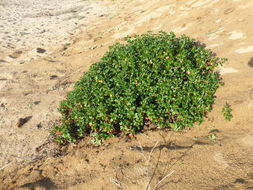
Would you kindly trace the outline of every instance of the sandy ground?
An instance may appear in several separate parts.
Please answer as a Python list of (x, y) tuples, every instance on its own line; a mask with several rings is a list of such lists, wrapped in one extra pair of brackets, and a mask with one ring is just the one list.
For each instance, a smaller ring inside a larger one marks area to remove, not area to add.
[[(49, 54), (61, 46), (64, 47), (68, 45), (71, 41), (72, 37), (84, 29), (87, 22), (92, 16), (92, 18), (103, 15), (106, 12), (108, 7), (102, 6), (102, 4), (95, 1), (81, 0), (55, 0), (51, 1), (45, 0), (2, 0), (0, 3), (0, 17), (1, 21), (0, 26), (1, 30), (0, 35), (1, 40), (0, 45), (0, 52), (1, 62), (15, 63), (21, 64), (32, 59), (35, 59), (42, 56), (42, 55)], [(43, 49), (40, 52), (37, 48)]]
[[(42, 57), (20, 64), (8, 61), (10, 56), (9, 50), (3, 46), (1, 52), (5, 56), (0, 64), (1, 73), (0, 86), (0, 117), (1, 152), (0, 159), (2, 166), (0, 172), (2, 189), (66, 189), (70, 190), (87, 189), (143, 189), (212, 190), (253, 189), (253, 77), (253, 39), (252, 34), (253, 2), (241, 0), (168, 0), (137, 0), (121, 1), (96, 2), (101, 6), (106, 7), (107, 12), (102, 14), (98, 11), (97, 16), (93, 16), (93, 20), (88, 20), (80, 33), (73, 38), (65, 37), (71, 40), (68, 45), (55, 50)], [(109, 46), (127, 35), (143, 33), (150, 30), (155, 31), (174, 31), (177, 35), (186, 34), (199, 40), (221, 57), (226, 57), (230, 60), (221, 69), (221, 73), (226, 86), (219, 88), (213, 111), (209, 114), (205, 123), (192, 129), (177, 133), (168, 130), (160, 131), (146, 131), (131, 140), (123, 138), (114, 138), (107, 141), (100, 147), (92, 147), (87, 139), (67, 147), (58, 147), (48, 139), (48, 132), (52, 125), (59, 117), (57, 110), (58, 103), (72, 87), (74, 82), (95, 62), (103, 55)], [(221, 110), (226, 101), (232, 105), (234, 118), (231, 122), (226, 122), (222, 115)], [(21, 127), (17, 127), (18, 119), (31, 116), (30, 120)], [(36, 44), (33, 50), (39, 47), (48, 50), (49, 47)], [(21, 56), (13, 59), (21, 60)], [(64, 42), (63, 37), (59, 41)]]
[[(66, 93), (62, 93), (71, 83), (66, 72), (67, 70), (73, 73), (71, 63), (61, 62), (51, 52), (60, 52), (66, 49), (76, 39), (76, 35), (87, 29), (86, 25), (96, 18), (102, 17), (109, 12), (112, 7), (105, 5), (102, 1), (74, 0), (56, 0), (52, 1), (40, 0), (4, 0), (0, 2), (0, 90), (0, 169), (17, 161), (30, 160), (37, 158), (34, 154), (37, 146), (43, 144), (48, 135), (50, 125), (50, 121), (54, 120), (58, 117), (57, 109), (59, 101)], [(20, 126), (22, 120), (29, 120), (29, 124)]]

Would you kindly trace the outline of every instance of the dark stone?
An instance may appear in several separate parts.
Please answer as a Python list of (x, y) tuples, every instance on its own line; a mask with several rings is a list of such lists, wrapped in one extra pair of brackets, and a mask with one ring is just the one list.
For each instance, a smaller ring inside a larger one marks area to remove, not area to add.
[(246, 182), (244, 181), (246, 180), (239, 178), (235, 180), (235, 183), (241, 183), (242, 184)]
[(35, 105), (37, 105), (42, 102), (40, 101), (34, 101), (33, 104)]
[(42, 128), (42, 124), (40, 123), (36, 125), (38, 126), (37, 127), (38, 129)]
[(33, 117), (31, 116), (30, 116), (23, 118), (19, 118), (18, 122), (17, 123), (17, 127), (20, 128), (21, 127), (26, 123)]
[(45, 49), (41, 48), (37, 48), (37, 53), (45, 53), (47, 51)]
[(59, 77), (56, 75), (51, 75), (50, 78), (50, 80), (54, 80), (55, 79)]
[(249, 60), (248, 65), (248, 66), (253, 67), (253, 57)]

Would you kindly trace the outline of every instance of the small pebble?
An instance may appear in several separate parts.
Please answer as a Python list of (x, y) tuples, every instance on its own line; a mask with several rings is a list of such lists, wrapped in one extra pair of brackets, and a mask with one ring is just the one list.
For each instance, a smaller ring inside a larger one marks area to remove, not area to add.
[(249, 60), (248, 65), (249, 67), (253, 67), (253, 57)]
[(55, 79), (59, 77), (56, 75), (51, 75), (50, 78), (50, 80), (54, 80)]
[(40, 122), (39, 125), (38, 123), (36, 127), (39, 129), (40, 129), (42, 128), (42, 124)]
[(26, 123), (33, 117), (31, 116), (30, 116), (23, 118), (19, 118), (18, 122), (17, 123), (17, 127), (20, 128), (21, 127)]
[(47, 51), (45, 49), (41, 48), (37, 48), (37, 53), (45, 53)]

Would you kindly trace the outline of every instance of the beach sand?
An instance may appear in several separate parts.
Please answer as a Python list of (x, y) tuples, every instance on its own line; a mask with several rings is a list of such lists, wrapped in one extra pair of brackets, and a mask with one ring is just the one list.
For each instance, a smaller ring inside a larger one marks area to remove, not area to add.
[[(149, 183), (151, 190), (162, 180), (157, 189), (162, 190), (174, 189), (179, 190), (239, 190), (252, 189), (253, 185), (253, 83), (253, 57), (253, 40), (252, 31), (253, 5), (252, 1), (234, 0), (125, 0), (86, 1), (64, 0), (66, 1), (28, 1), (0, 1), (1, 27), (1, 40), (0, 88), (0, 189), (37, 190), (54, 189), (81, 190), (148, 189)], [(131, 139), (123, 137), (109, 139), (100, 147), (93, 147), (87, 137), (78, 143), (60, 147), (50, 140), (49, 131), (60, 118), (57, 108), (60, 102), (73, 87), (74, 83), (89, 69), (90, 65), (99, 60), (111, 45), (122, 40), (125, 36), (144, 33), (150, 30), (156, 32), (162, 30), (167, 32), (174, 31), (178, 36), (185, 34), (200, 41), (219, 56), (228, 58), (228, 62), (219, 69), (225, 85), (219, 88), (213, 110), (209, 113), (204, 123), (191, 129), (178, 132), (167, 130), (147, 130)], [(221, 111), (226, 101), (232, 106), (234, 118), (229, 122), (225, 121)]]
[[(58, 117), (57, 109), (59, 102), (63, 94), (58, 92), (54, 95), (50, 94), (51, 91), (62, 90), (72, 82), (66, 82), (67, 78), (64, 68), (71, 70), (71, 64), (65, 63), (64, 66), (55, 59), (52, 53), (64, 50), (75, 40), (80, 31), (85, 31), (87, 23), (108, 13), (111, 8), (100, 1), (76, 0), (55, 0), (51, 1), (43, 0), (4, 0), (0, 2), (0, 112), (0, 168), (18, 161), (29, 160), (35, 159), (35, 151), (36, 147), (44, 143), (49, 133), (49, 125), (50, 121)], [(25, 120), (27, 124), (21, 125)], [(44, 60), (45, 64), (39, 60)], [(91, 23), (89, 27), (93, 27)], [(60, 87), (63, 83), (63, 87)]]
[[(21, 64), (33, 59), (49, 54), (56, 50), (57, 48), (66, 46), (70, 43), (72, 38), (81, 31), (85, 29), (85, 25), (90, 18), (94, 18), (102, 15), (109, 11), (107, 7), (95, 1), (81, 0), (55, 0), (51, 1), (45, 0), (4, 0), (0, 2), (0, 49), (0, 54), (1, 62), (15, 64)], [(43, 49), (39, 52), (38, 48)]]

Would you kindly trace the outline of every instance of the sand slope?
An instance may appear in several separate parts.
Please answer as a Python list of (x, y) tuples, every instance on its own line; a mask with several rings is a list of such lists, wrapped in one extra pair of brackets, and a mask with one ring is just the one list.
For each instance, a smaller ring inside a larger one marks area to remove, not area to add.
[[(2, 189), (102, 189), (106, 190), (117, 189), (147, 189), (149, 183), (152, 190), (158, 183), (157, 189), (197, 190), (202, 189), (208, 190), (229, 189), (253, 189), (253, 183), (253, 82), (252, 68), (253, 42), (252, 31), (253, 3), (249, 1), (237, 0), (184, 0), (180, 1), (172, 0), (144, 0), (134, 1), (123, 1), (103, 2), (103, 6), (114, 8), (110, 11), (90, 21), (65, 49), (60, 49), (45, 57), (21, 64), (0, 63), (1, 75), (0, 85), (1, 91), (0, 97), (1, 131), (1, 154), (3, 167), (0, 171)], [(59, 102), (72, 87), (74, 82), (95, 62), (102, 56), (109, 46), (127, 35), (143, 33), (149, 30), (156, 31), (174, 31), (177, 35), (186, 34), (199, 40), (204, 43), (221, 57), (226, 57), (230, 60), (221, 69), (221, 73), (226, 85), (218, 90), (216, 102), (213, 109), (205, 123), (188, 131), (177, 133), (169, 131), (147, 131), (136, 136), (136, 139), (115, 138), (109, 140), (101, 147), (92, 147), (87, 139), (76, 145), (71, 145), (66, 148), (59, 148), (48, 140), (47, 135), (52, 124), (59, 116), (56, 109)], [(221, 114), (221, 110), (226, 101), (232, 105), (234, 118), (231, 122), (226, 122)], [(33, 116), (22, 128), (15, 127), (19, 117)], [(211, 133), (216, 135), (215, 141), (208, 138)], [(22, 155), (22, 159), (14, 159), (11, 155)], [(169, 175), (162, 183), (158, 184), (166, 175)]]

